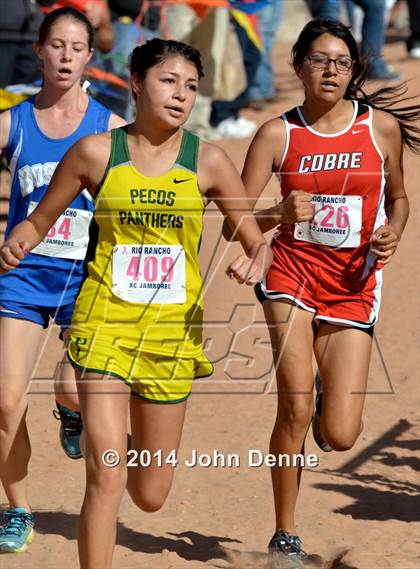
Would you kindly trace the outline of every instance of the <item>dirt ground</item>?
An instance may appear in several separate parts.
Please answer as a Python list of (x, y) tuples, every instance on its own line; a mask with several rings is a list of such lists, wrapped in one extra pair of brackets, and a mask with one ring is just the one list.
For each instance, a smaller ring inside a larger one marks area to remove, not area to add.
[[(164, 508), (156, 514), (143, 514), (125, 497), (120, 512), (114, 569), (186, 569), (217, 568), (256, 569), (263, 566), (267, 542), (273, 531), (274, 520), (269, 467), (250, 468), (247, 461), (249, 448), (266, 451), (275, 414), (276, 398), (268, 336), (260, 307), (256, 305), (252, 290), (232, 283), (223, 275), (227, 264), (239, 248), (220, 239), (221, 216), (210, 206), (206, 219), (202, 250), (202, 269), (206, 285), (205, 337), (207, 353), (217, 368), (213, 377), (197, 382), (189, 406), (173, 489)], [(305, 471), (297, 510), (298, 527), (306, 550), (322, 556), (324, 569), (419, 569), (419, 435), (418, 298), (419, 271), (418, 248), (420, 160), (407, 152), (404, 159), (406, 186), (411, 202), (411, 215), (403, 240), (391, 265), (385, 269), (382, 310), (376, 332), (364, 419), (366, 428), (354, 448), (345, 454), (335, 453), (319, 456), (319, 466)], [(52, 419), (52, 379), (61, 351), (56, 328), (48, 331), (30, 389), (29, 425), (33, 450), (29, 477), (30, 499), (36, 518), (36, 539), (26, 554), (0, 556), (0, 569), (72, 569), (78, 567), (76, 540), (77, 523), (84, 490), (84, 463), (67, 459), (59, 447), (57, 422)], [(299, 85), (287, 63), (290, 43), (277, 44), (277, 81), (283, 100), (262, 113), (244, 112), (260, 123), (303, 100)], [(407, 60), (403, 42), (397, 41), (386, 48), (387, 59), (410, 81), (411, 94), (420, 93), (420, 63)], [(228, 468), (188, 468), (184, 463), (194, 448), (200, 453), (234, 453), (240, 455), (240, 466)], [(241, 168), (249, 140), (225, 141), (219, 143)], [(273, 180), (263, 196), (271, 204), (278, 188)], [(310, 435), (306, 451), (318, 454)]]

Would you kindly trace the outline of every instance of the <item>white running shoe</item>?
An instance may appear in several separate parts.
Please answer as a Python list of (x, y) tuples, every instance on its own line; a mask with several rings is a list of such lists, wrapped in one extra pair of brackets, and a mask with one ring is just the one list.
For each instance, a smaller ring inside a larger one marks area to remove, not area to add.
[(416, 44), (410, 49), (408, 53), (410, 58), (416, 59), (420, 59), (420, 44)]
[(237, 124), (238, 124), (244, 127), (251, 128), (255, 129), (257, 125), (256, 124), (255, 122), (244, 117), (240, 116), (236, 119)]
[(217, 133), (224, 138), (246, 138), (250, 136), (255, 130), (257, 126), (255, 122), (248, 120), (243, 117), (239, 117), (235, 120), (232, 116), (220, 123), (216, 128)]

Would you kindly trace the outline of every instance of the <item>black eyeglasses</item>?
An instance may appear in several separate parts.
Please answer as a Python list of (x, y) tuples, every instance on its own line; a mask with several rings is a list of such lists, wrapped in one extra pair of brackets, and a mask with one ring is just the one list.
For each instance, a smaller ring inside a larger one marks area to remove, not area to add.
[(340, 57), (335, 59), (322, 55), (313, 55), (311, 56), (306, 56), (304, 59), (308, 60), (309, 64), (315, 69), (326, 69), (330, 66), (330, 62), (334, 62), (337, 72), (341, 74), (346, 74), (350, 73), (353, 67), (354, 62), (351, 58), (347, 57)]

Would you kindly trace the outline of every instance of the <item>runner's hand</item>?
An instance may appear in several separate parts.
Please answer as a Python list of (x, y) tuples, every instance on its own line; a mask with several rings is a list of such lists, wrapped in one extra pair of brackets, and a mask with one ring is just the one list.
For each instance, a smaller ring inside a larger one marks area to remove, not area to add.
[(0, 274), (5, 273), (17, 267), (21, 261), (29, 251), (29, 243), (25, 242), (10, 241), (6, 241), (0, 249)]
[(282, 223), (289, 224), (293, 224), (298, 222), (311, 221), (314, 215), (314, 211), (311, 194), (305, 192), (300, 190), (293, 190), (283, 202), (281, 202), (282, 208)]
[(266, 242), (255, 245), (248, 255), (243, 254), (236, 258), (229, 266), (226, 271), (226, 273), (231, 279), (235, 278), (240, 284), (244, 283), (251, 286), (262, 280), (272, 262), (272, 253), (271, 248)]
[(379, 227), (373, 234), (371, 238), (371, 251), (378, 256), (378, 260), (381, 265), (385, 265), (389, 263), (397, 248), (400, 238), (391, 225), (387, 224)]
[(234, 278), (241, 284), (245, 283), (250, 286), (254, 285), (262, 279), (264, 275), (264, 271), (258, 262), (243, 254), (234, 260), (229, 266), (226, 273), (232, 280)]

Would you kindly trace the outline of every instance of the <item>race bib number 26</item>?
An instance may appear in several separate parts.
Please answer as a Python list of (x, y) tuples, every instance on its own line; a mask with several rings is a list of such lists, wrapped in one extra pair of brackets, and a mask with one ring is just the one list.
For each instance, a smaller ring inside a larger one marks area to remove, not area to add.
[(318, 195), (312, 196), (312, 202), (314, 209), (314, 218), (309, 222), (296, 223), (294, 233), (295, 239), (302, 241), (339, 248), (352, 248), (360, 246), (360, 235), (362, 224), (362, 196), (330, 195)]
[(157, 304), (183, 304), (186, 300), (185, 273), (185, 252), (182, 246), (176, 245), (116, 245), (113, 250), (112, 269), (112, 288), (113, 294), (125, 301), (138, 303)]

